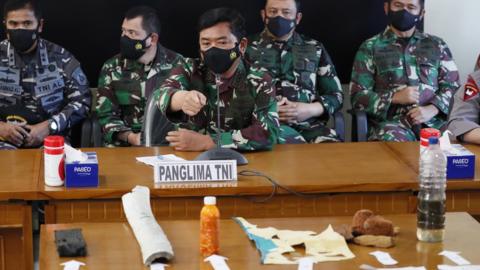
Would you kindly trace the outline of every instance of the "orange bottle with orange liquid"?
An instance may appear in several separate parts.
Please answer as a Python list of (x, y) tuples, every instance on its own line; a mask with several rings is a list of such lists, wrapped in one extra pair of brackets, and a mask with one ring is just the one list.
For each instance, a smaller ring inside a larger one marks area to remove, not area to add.
[(204, 205), (201, 211), (200, 218), (200, 252), (202, 256), (206, 257), (210, 256), (214, 254), (218, 254), (219, 250), (219, 224), (220, 214), (218, 209), (216, 205), (216, 197), (209, 196), (204, 198)]

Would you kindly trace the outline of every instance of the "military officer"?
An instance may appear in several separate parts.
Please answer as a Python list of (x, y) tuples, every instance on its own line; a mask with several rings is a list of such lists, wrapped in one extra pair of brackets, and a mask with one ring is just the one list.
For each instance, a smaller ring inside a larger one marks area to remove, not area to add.
[(153, 8), (145, 6), (136, 6), (127, 11), (122, 26), (122, 33), (120, 41), (120, 54), (106, 61), (100, 73), (98, 87), (98, 101), (96, 107), (97, 116), (102, 127), (105, 144), (110, 146), (119, 145), (132, 145), (137, 146), (141, 144), (141, 132), (144, 119), (144, 113), (146, 102), (154, 90), (158, 89), (175, 65), (184, 60), (181, 55), (162, 46), (159, 41), (160, 29), (160, 23), (157, 13)]
[[(170, 77), (165, 81), (160, 90), (155, 93), (160, 110), (166, 114), (172, 122), (179, 124), (179, 129), (168, 133), (167, 139), (176, 150), (185, 151), (201, 151), (210, 149), (215, 147), (216, 133), (220, 133), (219, 143), (222, 147), (246, 151), (271, 149), (277, 140), (279, 123), (275, 97), (275, 91), (271, 78), (265, 69), (249, 65), (243, 58), (247, 43), (244, 18), (236, 11), (228, 8), (218, 8), (204, 12), (199, 21), (199, 40), (201, 55), (201, 59), (190, 59), (183, 65), (173, 69)], [(220, 106), (220, 126), (217, 125), (217, 106)]]
[(0, 149), (14, 149), (20, 147), (37, 147), (42, 145), (44, 138), (50, 134), (68, 135), (70, 128), (83, 120), (88, 113), (91, 103), (91, 98), (87, 79), (78, 62), (72, 54), (60, 46), (41, 38), (44, 22), (37, 1), (29, 0), (10, 0), (5, 3), (4, 10), (4, 21), (7, 39), (0, 43)]
[(417, 25), (424, 15), (424, 0), (388, 0), (384, 5), (385, 12), (389, 19), (389, 24), (385, 31), (364, 42), (361, 46), (355, 58), (350, 86), (352, 107), (356, 109), (366, 111), (369, 122), (369, 140), (394, 141), (414, 141), (419, 139), (419, 130), (423, 127), (430, 127), (439, 129), (445, 127), (449, 110), (449, 105), (454, 93), (459, 86), (459, 74), (447, 44), (440, 38), (424, 33), (417, 29)]
[(249, 38), (249, 45), (247, 51), (247, 57), (250, 62), (267, 69), (273, 76), (277, 93), (278, 109), (281, 125), (280, 130), (279, 143), (298, 143), (307, 142), (314, 143), (338, 141), (339, 139), (335, 131), (326, 126), (329, 116), (341, 109), (343, 102), (343, 92), (333, 64), (324, 46), (319, 42), (296, 32), (296, 28), (301, 21), (300, 2), (296, 0), (267, 0), (261, 14), (265, 27), (262, 32)]

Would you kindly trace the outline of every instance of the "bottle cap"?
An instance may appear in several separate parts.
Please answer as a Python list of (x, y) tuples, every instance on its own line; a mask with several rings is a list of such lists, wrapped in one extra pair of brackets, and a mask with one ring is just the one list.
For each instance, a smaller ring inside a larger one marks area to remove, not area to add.
[(207, 205), (216, 205), (216, 197), (212, 196), (206, 196), (208, 197), (204, 197), (204, 204)]
[(427, 138), (427, 139), (431, 137), (440, 137), (440, 131), (438, 129), (430, 128), (425, 128), (421, 130), (421, 137), (423, 138)]
[(429, 140), (429, 145), (435, 145), (439, 143), (439, 141), (438, 137), (430, 137)]
[(428, 147), (428, 141), (430, 137), (440, 137), (440, 132), (438, 129), (430, 128), (425, 128), (421, 130), (420, 135), (420, 142), (422, 146), (427, 147)]
[(47, 147), (63, 147), (64, 145), (64, 137), (60, 136), (47, 136), (44, 140), (44, 146)]

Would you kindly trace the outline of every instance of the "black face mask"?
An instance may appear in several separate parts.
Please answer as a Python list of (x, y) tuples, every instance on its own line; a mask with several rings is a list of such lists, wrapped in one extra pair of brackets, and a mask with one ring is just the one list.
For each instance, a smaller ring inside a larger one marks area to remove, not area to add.
[(30, 49), (34, 45), (38, 38), (38, 33), (37, 29), (33, 30), (21, 29), (8, 29), (6, 30), (9, 36), (9, 41), (17, 52), (23, 53)]
[(404, 9), (403, 9), (399, 11), (393, 11), (389, 10), (388, 16), (389, 22), (389, 24), (395, 28), (396, 29), (403, 32), (411, 29), (416, 26), (419, 21), (421, 16), (419, 15), (414, 15)]
[(146, 45), (146, 41), (150, 36), (149, 34), (145, 39), (141, 40), (135, 40), (130, 38), (126, 36), (121, 36), (120, 43), (120, 52), (121, 56), (127, 59), (132, 60), (137, 60), (144, 55), (146, 51), (148, 48)]
[(293, 29), (296, 27), (296, 20), (290, 20), (286, 19), (281, 16), (277, 16), (272, 18), (268, 18), (268, 23), (266, 23), (266, 26), (270, 33), (271, 33), (275, 36), (280, 38), (288, 34)]
[(226, 72), (232, 66), (236, 59), (240, 57), (240, 51), (238, 43), (234, 48), (230, 49), (222, 49), (215, 47), (213, 47), (204, 52), (202, 52), (204, 60), (206, 66), (216, 74), (222, 74)]

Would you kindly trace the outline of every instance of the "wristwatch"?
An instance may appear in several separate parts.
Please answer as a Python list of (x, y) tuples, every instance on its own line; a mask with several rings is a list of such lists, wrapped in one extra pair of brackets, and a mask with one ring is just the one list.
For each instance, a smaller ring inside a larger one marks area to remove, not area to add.
[(53, 119), (49, 119), (48, 121), (49, 121), (48, 125), (49, 127), (49, 131), (50, 135), (56, 135), (58, 132), (58, 126), (57, 122)]

